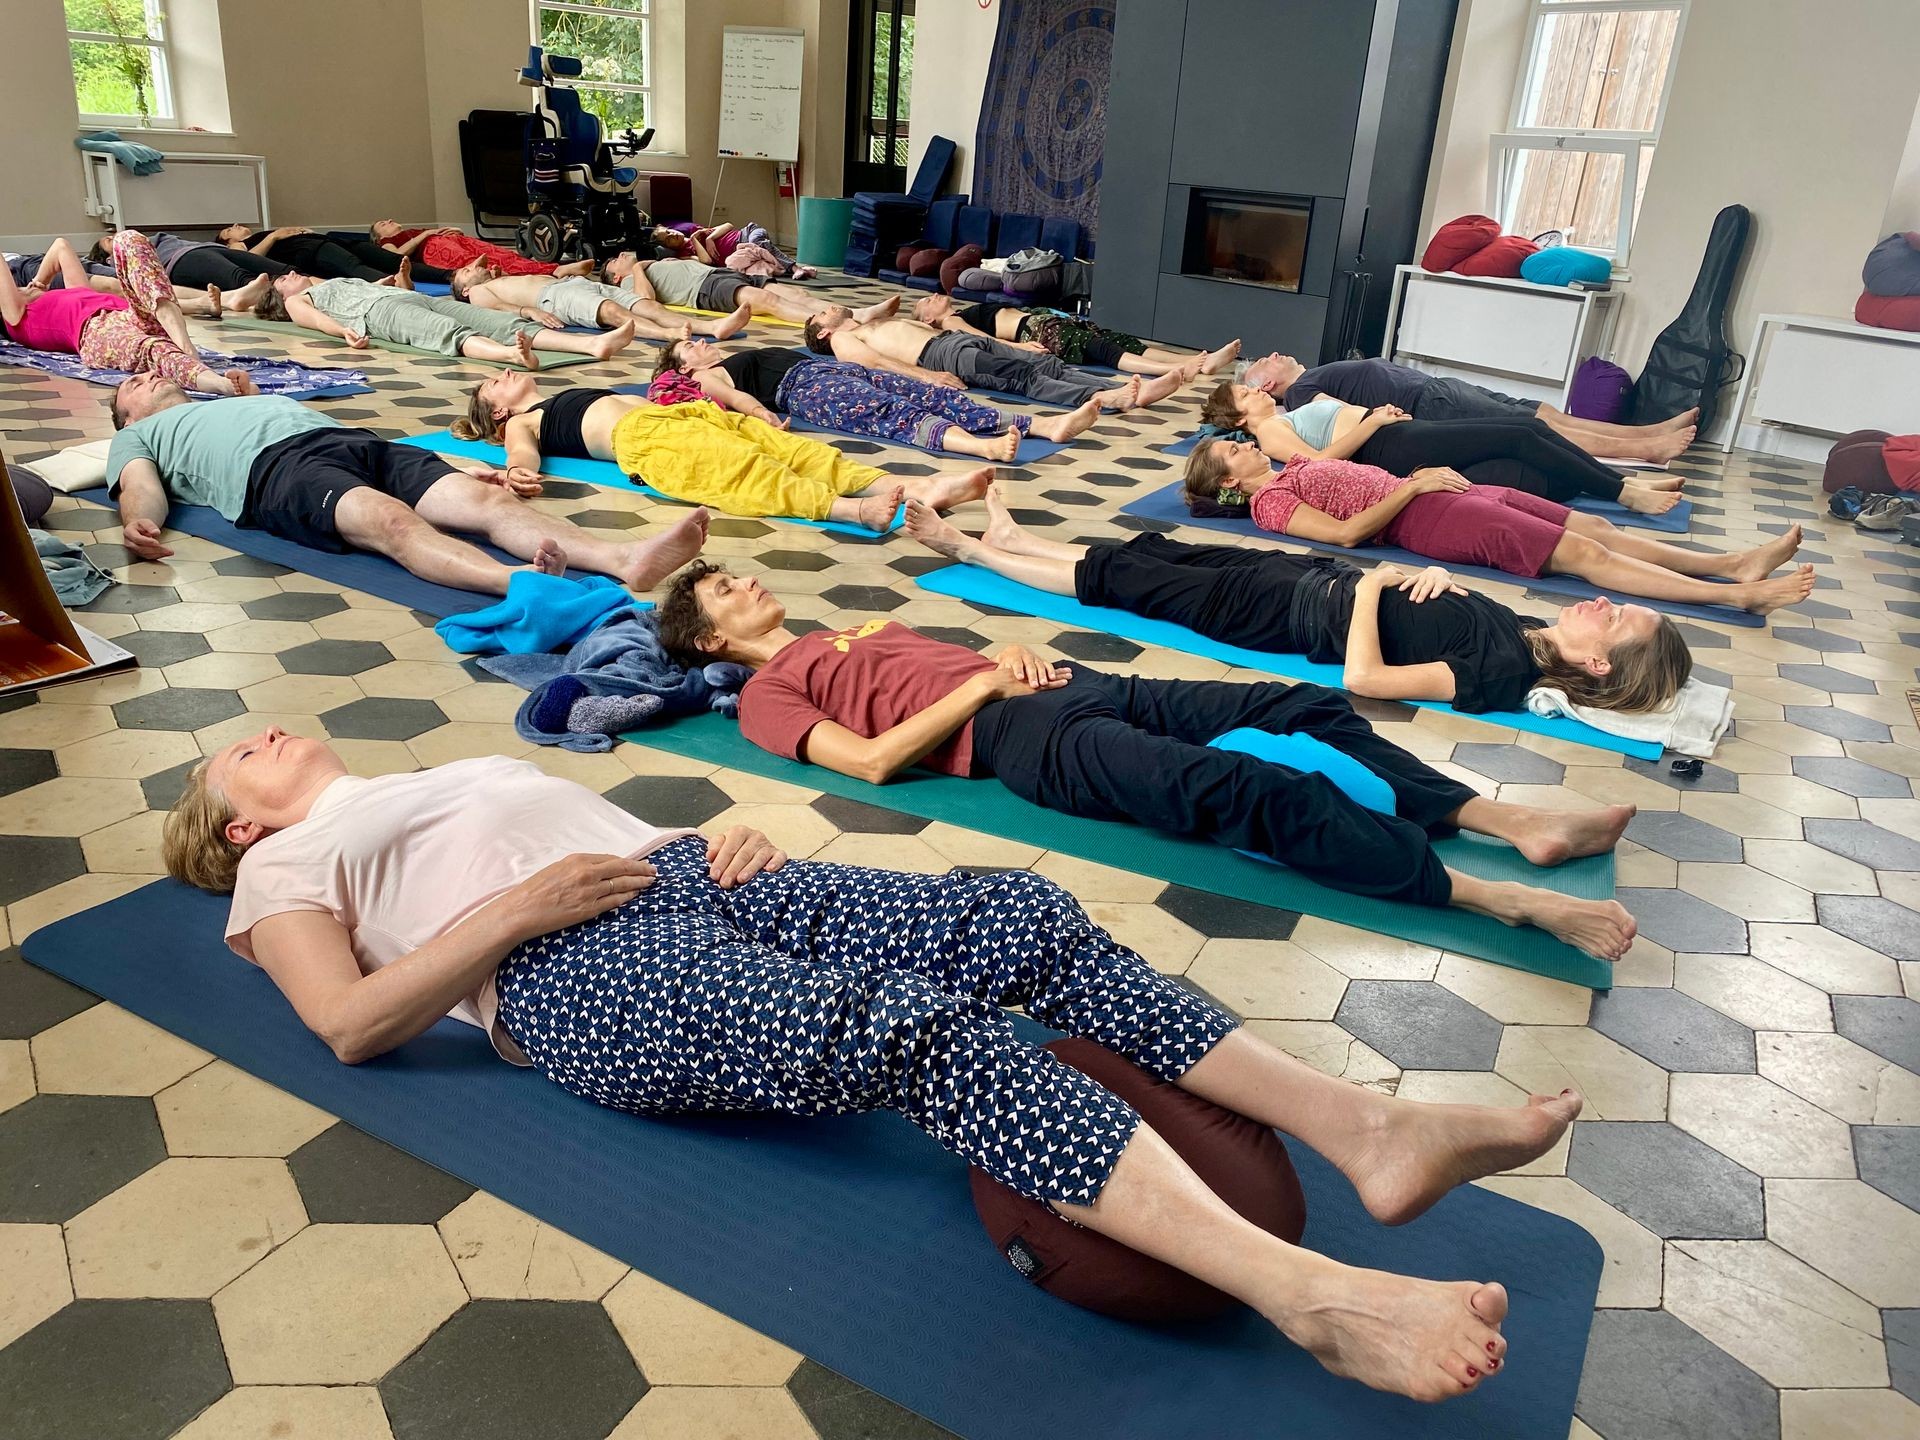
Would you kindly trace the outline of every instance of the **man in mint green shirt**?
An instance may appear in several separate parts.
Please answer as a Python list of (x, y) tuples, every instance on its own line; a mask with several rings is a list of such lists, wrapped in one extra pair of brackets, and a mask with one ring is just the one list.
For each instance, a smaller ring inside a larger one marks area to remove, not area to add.
[(489, 595), (503, 595), (516, 569), (446, 530), (477, 534), (534, 570), (559, 575), (571, 566), (608, 575), (636, 590), (649, 589), (698, 552), (704, 542), (708, 512), (697, 509), (662, 534), (642, 541), (610, 542), (520, 502), (540, 492), (539, 482), (513, 482), (504, 468), (443, 457), (421, 448), (391, 443), (283, 396), (244, 396), (197, 402), (158, 374), (140, 374), (119, 385), (111, 409), (118, 434), (110, 446), (106, 479), (122, 518), (124, 546), (142, 559), (161, 560), (174, 553), (161, 536), (172, 503), (208, 506), (242, 528), (257, 528), (313, 549), (340, 552), (358, 548), (382, 554), (433, 583)]

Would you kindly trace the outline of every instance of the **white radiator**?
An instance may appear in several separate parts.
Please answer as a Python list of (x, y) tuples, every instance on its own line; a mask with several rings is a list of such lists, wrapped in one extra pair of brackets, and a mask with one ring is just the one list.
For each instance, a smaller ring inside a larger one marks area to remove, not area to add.
[(146, 230), (212, 228), (239, 221), (263, 229), (270, 224), (264, 156), (238, 154), (166, 154), (162, 171), (141, 177), (118, 165), (110, 154), (80, 151), (84, 162), (88, 212), (113, 228)]

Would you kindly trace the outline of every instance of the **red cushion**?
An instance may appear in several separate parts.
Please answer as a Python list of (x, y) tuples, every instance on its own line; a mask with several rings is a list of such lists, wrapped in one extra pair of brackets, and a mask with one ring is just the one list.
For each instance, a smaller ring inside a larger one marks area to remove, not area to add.
[(1823, 474), (1823, 490), (1830, 494), (1852, 485), (1869, 494), (1892, 493), (1897, 489), (1886, 462), (1885, 445), (1892, 438), (1888, 431), (1864, 430), (1850, 433), (1840, 438), (1829, 451)]
[(925, 248), (919, 240), (900, 246), (896, 254), (893, 268), (902, 271), (909, 271), (914, 256)]
[(1502, 235), (1458, 262), (1453, 268), (1456, 274), (1505, 278), (1520, 278), (1522, 262), (1540, 249), (1532, 240), (1515, 235)]
[[(1207, 1318), (1223, 1313), (1238, 1302), (1189, 1275), (1095, 1232), (1070, 1224), (1043, 1203), (1018, 1195), (976, 1169), (971, 1178), (974, 1205), (993, 1243), (1023, 1277), (1057, 1297), (1117, 1318), (1153, 1323)], [(1305, 1200), (1283, 1144), (1273, 1130), (1155, 1078), (1087, 1039), (1064, 1039), (1045, 1048), (1133, 1106), (1147, 1124), (1167, 1141), (1209, 1187), (1238, 1213), (1291, 1243), (1298, 1243), (1305, 1225)]]
[(1856, 305), (1855, 316), (1856, 322), (1865, 325), (1905, 331), (1920, 331), (1920, 295), (1887, 297), (1864, 292)]
[(961, 247), (950, 255), (938, 268), (940, 287), (943, 292), (951, 292), (957, 286), (964, 271), (978, 266), (984, 257), (983, 248), (976, 244), (969, 244)]
[(910, 275), (916, 277), (933, 277), (940, 273), (941, 267), (948, 258), (949, 252), (939, 248), (930, 247), (919, 250), (911, 259), (910, 264), (906, 267)]
[(1446, 223), (1436, 231), (1420, 261), (1423, 268), (1431, 272), (1439, 273), (1454, 269), (1460, 262), (1500, 236), (1500, 227), (1497, 221), (1482, 215), (1467, 215)]

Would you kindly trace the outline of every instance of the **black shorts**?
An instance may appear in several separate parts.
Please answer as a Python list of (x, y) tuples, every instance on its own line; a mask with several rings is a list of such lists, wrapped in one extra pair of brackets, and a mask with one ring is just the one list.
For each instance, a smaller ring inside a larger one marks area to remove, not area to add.
[(697, 295), (695, 308), (720, 312), (730, 312), (737, 307), (739, 291), (749, 287), (761, 287), (768, 283), (767, 277), (750, 276), (723, 269), (703, 280)]
[(345, 427), (326, 427), (283, 440), (262, 451), (250, 468), (246, 504), (240, 523), (316, 549), (342, 553), (355, 548), (342, 541), (334, 519), (339, 498), (356, 487), (371, 487), (414, 508), (435, 483), (455, 472), (445, 459), (425, 449), (386, 442), (368, 431)]

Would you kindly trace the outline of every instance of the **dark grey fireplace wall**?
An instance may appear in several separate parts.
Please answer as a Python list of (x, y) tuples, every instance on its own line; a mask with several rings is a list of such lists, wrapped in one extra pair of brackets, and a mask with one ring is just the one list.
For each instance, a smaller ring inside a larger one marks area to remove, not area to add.
[[(1278, 349), (1312, 360), (1330, 358), (1354, 269), (1375, 274), (1360, 330), (1363, 344), (1377, 345), (1392, 266), (1411, 258), (1456, 0), (1118, 0), (1102, 196), (1101, 246), (1095, 278), (1094, 313), (1103, 324), (1177, 343), (1209, 345), (1238, 334), (1255, 350)], [(1310, 197), (1315, 205), (1309, 268), (1299, 293), (1178, 272), (1188, 192), (1200, 186), (1266, 195)]]

